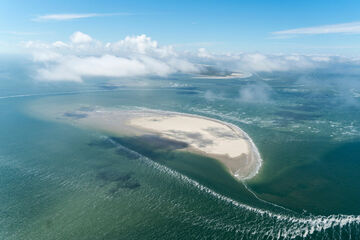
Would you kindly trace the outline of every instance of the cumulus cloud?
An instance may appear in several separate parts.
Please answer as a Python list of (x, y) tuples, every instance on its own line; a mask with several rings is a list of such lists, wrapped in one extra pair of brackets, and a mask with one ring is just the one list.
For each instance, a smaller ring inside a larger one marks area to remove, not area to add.
[(175, 52), (171, 46), (159, 46), (158, 43), (145, 35), (141, 35), (133, 37), (128, 37), (117, 42), (109, 43), (103, 43), (94, 39), (88, 35), (81, 32), (76, 32), (70, 36), (70, 42), (57, 41), (49, 44), (36, 42), (27, 42), (25, 46), (33, 50), (33, 59), (40, 64), (37, 74), (37, 78), (42, 80), (59, 81), (73, 81), (80, 82), (87, 77), (128, 77), (153, 75), (160, 76), (165, 76), (175, 73), (195, 73), (199, 71), (198, 67), (186, 59), (181, 57)]
[[(77, 43), (88, 43), (92, 41), (92, 38), (88, 35), (78, 31), (78, 32), (73, 33), (70, 37), (71, 42), (76, 44)], [(55, 44), (53, 45), (59, 47), (66, 46), (62, 44), (64, 43), (58, 41), (58, 42), (53, 43)]]
[(34, 61), (38, 63), (37, 79), (57, 81), (75, 81), (80, 82), (89, 77), (106, 77), (115, 78), (145, 76), (166, 76), (177, 73), (211, 75), (238, 73), (272, 72), (277, 71), (299, 71), (324, 69), (328, 71), (339, 71), (339, 69), (357, 69), (360, 64), (359, 59), (334, 56), (304, 55), (294, 54), (289, 55), (281, 54), (266, 55), (258, 53), (214, 54), (201, 47), (197, 52), (178, 52), (171, 46), (162, 46), (146, 35), (130, 36), (115, 42), (102, 42), (82, 32), (75, 32), (70, 37), (69, 41), (57, 41), (50, 43), (31, 41), (25, 43), (25, 47), (32, 51)]

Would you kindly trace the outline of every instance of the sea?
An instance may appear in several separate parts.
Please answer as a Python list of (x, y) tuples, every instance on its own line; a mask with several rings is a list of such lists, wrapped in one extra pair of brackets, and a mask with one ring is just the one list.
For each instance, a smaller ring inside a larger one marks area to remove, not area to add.
[[(40, 81), (36, 79), (36, 67), (29, 58), (22, 56), (0, 56), (0, 239), (8, 240), (91, 239), (343, 239), (360, 239), (360, 81), (357, 75), (316, 70), (294, 72), (248, 73), (245, 78), (195, 78), (191, 75), (149, 76), (117, 79), (113, 78), (84, 78), (81, 83), (67, 82)], [(69, 105), (141, 110), (146, 109), (169, 111), (205, 116), (236, 125), (249, 135), (257, 147), (262, 159), (261, 169), (253, 178), (240, 181), (231, 176), (220, 163), (210, 158), (143, 142), (77, 126), (46, 117), (38, 112)]]

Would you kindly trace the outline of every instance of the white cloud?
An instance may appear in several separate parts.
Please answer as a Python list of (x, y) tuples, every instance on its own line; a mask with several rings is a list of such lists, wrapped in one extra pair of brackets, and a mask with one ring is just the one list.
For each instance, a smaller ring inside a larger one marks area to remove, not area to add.
[(206, 51), (206, 50), (202, 50), (192, 55), (192, 61), (205, 64), (210, 67), (210, 73), (217, 69), (219, 71), (223, 73), (243, 72), (247, 73), (260, 72), (287, 71), (299, 71), (329, 68), (335, 65), (339, 66), (350, 65), (359, 65), (359, 59), (336, 56), (311, 55), (291, 54), (268, 54), (254, 53), (214, 54)]
[[(359, 67), (360, 59), (318, 55), (280, 54), (267, 55), (258, 53), (216, 54), (210, 52), (203, 48), (196, 52), (178, 52), (171, 46), (162, 46), (146, 35), (129, 36), (119, 41), (103, 43), (82, 32), (74, 32), (68, 42), (58, 41), (47, 43), (32, 41), (25, 43), (25, 47), (32, 50), (34, 61), (38, 63), (37, 78), (42, 80), (55, 81), (75, 81), (80, 82), (89, 77), (103, 77), (116, 78), (146, 76), (167, 76), (175, 73), (213, 75), (237, 73), (271, 72), (276, 71), (299, 71), (321, 69), (338, 71), (347, 67)], [(242, 93), (244, 100), (249, 99), (247, 95), (251, 89)]]
[(54, 47), (63, 48), (61, 47), (65, 47), (69, 46), (65, 43), (61, 41), (57, 41), (52, 44)]
[(103, 14), (97, 13), (75, 14), (68, 14), (64, 13), (66, 14), (52, 14), (42, 15), (37, 17), (32, 20), (37, 21), (61, 21), (70, 20), (87, 18), (98, 17), (106, 16), (123, 15), (131, 15), (128, 13), (107, 13)]
[(98, 76), (109, 77), (123, 77), (147, 75), (166, 75), (172, 72), (168, 64), (149, 58), (130, 59), (111, 55), (106, 55), (98, 57), (80, 57), (74, 56), (62, 58), (57, 61), (57, 64), (47, 68), (40, 69), (38, 73), (40, 78), (48, 80), (53, 80), (76, 81), (81, 82), (83, 76), (90, 76), (94, 77)]
[(24, 45), (32, 50), (34, 61), (40, 64), (37, 73), (37, 78), (42, 80), (55, 81), (71, 81), (80, 82), (87, 77), (110, 77), (115, 78), (156, 75), (157, 76), (165, 76), (175, 73), (194, 73), (199, 71), (198, 67), (184, 58), (178, 56), (171, 46), (159, 46), (158, 43), (145, 35), (141, 35), (133, 37), (128, 37), (115, 43), (103, 43), (92, 38), (88, 35), (80, 32), (76, 32), (70, 36), (70, 42), (66, 43), (61, 41), (57, 41), (53, 43), (28, 42)]
[[(92, 41), (92, 38), (88, 35), (78, 31), (78, 32), (73, 33), (70, 37), (71, 42), (74, 43), (88, 43)], [(55, 44), (60, 42), (56, 42), (53, 44)], [(60, 45), (58, 44), (57, 44), (58, 46)]]
[(258, 84), (249, 85), (244, 87), (239, 90), (239, 99), (237, 99), (241, 102), (256, 103), (261, 103), (270, 102), (270, 95), (271, 89), (272, 88), (267, 85), (258, 83)]
[(271, 34), (278, 35), (305, 35), (326, 34), (333, 34), (337, 33), (350, 34), (359, 34), (360, 32), (360, 22), (350, 22), (352, 23), (348, 23), (329, 25), (317, 26), (313, 27), (303, 28), (299, 28), (293, 29), (274, 32)]
[(222, 93), (216, 93), (212, 91), (208, 90), (204, 93), (204, 98), (208, 101), (209, 101), (221, 100), (226, 99), (224, 98)]
[(199, 48), (198, 51), (197, 55), (199, 56), (197, 57), (204, 58), (213, 59), (214, 57), (213, 55), (208, 52), (205, 48)]

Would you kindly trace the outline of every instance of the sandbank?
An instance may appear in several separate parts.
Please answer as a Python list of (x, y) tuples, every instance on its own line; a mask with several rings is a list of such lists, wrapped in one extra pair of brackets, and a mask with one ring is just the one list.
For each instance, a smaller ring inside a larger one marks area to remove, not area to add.
[(121, 136), (155, 136), (174, 141), (184, 143), (183, 147), (175, 150), (180, 151), (187, 151), (216, 159), (226, 167), (233, 176), (240, 180), (248, 179), (256, 175), (261, 165), (261, 159), (258, 150), (248, 135), (237, 126), (214, 119), (209, 118), (196, 115), (154, 110), (127, 110), (98, 108), (91, 110), (84, 110), (80, 109), (75, 111), (62, 113), (62, 118), (75, 124), (92, 128)]

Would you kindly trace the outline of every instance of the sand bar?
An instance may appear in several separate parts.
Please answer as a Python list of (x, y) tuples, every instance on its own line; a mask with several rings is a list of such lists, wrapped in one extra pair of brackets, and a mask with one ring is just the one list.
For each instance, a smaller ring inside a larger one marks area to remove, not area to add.
[(121, 136), (155, 136), (183, 143), (185, 147), (176, 149), (180, 151), (187, 151), (213, 158), (221, 162), (229, 171), (232, 175), (241, 180), (250, 178), (256, 175), (261, 165), (261, 159), (258, 150), (248, 135), (237, 126), (214, 119), (209, 118), (196, 115), (146, 109), (136, 110), (129, 110), (98, 108), (93, 109), (87, 108), (82, 108), (69, 112), (63, 112), (60, 118), (78, 125), (92, 128)]

